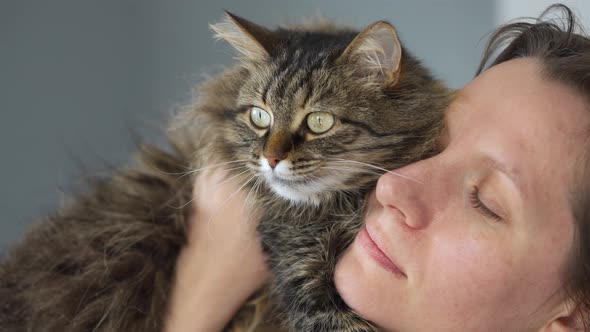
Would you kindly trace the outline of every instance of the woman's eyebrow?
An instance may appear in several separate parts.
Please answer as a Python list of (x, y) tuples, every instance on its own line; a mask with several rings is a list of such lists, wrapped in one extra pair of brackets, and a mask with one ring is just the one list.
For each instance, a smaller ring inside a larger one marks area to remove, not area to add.
[(513, 182), (519, 193), (523, 198), (526, 193), (521, 171), (514, 165), (505, 161), (486, 155), (485, 158), (486, 163), (492, 168), (504, 174)]

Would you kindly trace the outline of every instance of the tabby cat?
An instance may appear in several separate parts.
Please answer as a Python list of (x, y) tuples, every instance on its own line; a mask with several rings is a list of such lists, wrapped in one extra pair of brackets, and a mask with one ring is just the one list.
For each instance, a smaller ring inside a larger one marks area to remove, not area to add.
[[(436, 153), (436, 140), (443, 125), (444, 111), (449, 101), (450, 92), (400, 45), (395, 29), (386, 22), (376, 22), (360, 32), (323, 23), (281, 28), (270, 30), (228, 13), (226, 19), (212, 27), (218, 37), (226, 40), (239, 51), (240, 63), (201, 85), (194, 103), (172, 121), (169, 150), (146, 145), (140, 146), (137, 166), (114, 170), (110, 176), (93, 178), (87, 189), (30, 230), (24, 240), (9, 252), (0, 265), (0, 331), (162, 331), (177, 256), (186, 241), (187, 225), (194, 176), (203, 166), (225, 163), (230, 175), (239, 178), (265, 212), (259, 230), (273, 275), (268, 291), (259, 298), (269, 298), (270, 308), (261, 320), (295, 331), (375, 331), (375, 327), (352, 312), (338, 296), (332, 281), (335, 263), (361, 226), (365, 200), (380, 174)], [(227, 330), (257, 329), (248, 303), (228, 326)], [(265, 301), (252, 300), (256, 307)]]

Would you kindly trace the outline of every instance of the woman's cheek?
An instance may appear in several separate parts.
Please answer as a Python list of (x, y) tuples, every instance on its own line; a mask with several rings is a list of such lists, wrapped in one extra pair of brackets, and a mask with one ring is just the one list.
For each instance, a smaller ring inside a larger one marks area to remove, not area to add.
[[(488, 309), (492, 310), (503, 297), (509, 294), (510, 282), (510, 264), (505, 258), (505, 254), (495, 241), (491, 238), (479, 234), (457, 238), (436, 237), (433, 242), (433, 254), (428, 272), (432, 278), (426, 286), (432, 291), (440, 294), (442, 301), (448, 304), (440, 307), (446, 310), (454, 310), (459, 314), (476, 310), (486, 310), (486, 304), (490, 305)], [(449, 301), (454, 302), (449, 306)]]

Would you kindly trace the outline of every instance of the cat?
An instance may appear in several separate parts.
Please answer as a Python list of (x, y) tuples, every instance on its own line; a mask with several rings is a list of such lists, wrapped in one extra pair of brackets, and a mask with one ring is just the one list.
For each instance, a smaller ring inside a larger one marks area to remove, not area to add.
[(248, 168), (264, 185), (259, 201), (267, 210), (258, 228), (273, 274), (270, 289), (276, 315), (282, 315), (289, 329), (295, 331), (372, 331), (376, 328), (349, 310), (336, 292), (332, 279), (336, 261), (360, 229), (366, 198), (382, 171), (397, 168), (435, 153), (437, 149), (437, 139), (444, 125), (444, 114), (451, 92), (431, 76), (425, 68), (402, 47), (395, 29), (387, 22), (376, 22), (360, 32), (339, 28), (325, 24), (316, 30), (308, 26), (305, 30), (281, 29), (272, 31), (229, 13), (227, 20), (213, 27), (219, 37), (229, 41), (240, 53), (244, 64), (251, 76), (240, 89), (237, 102), (243, 106), (243, 133), (236, 135), (252, 143), (235, 151), (234, 158), (249, 160)]
[[(377, 327), (353, 313), (339, 297), (331, 280), (336, 260), (360, 230), (366, 197), (382, 173), (437, 153), (437, 137), (444, 128), (444, 113), (452, 93), (401, 46), (395, 29), (383, 20), (358, 31), (325, 23), (270, 30), (227, 12), (225, 20), (212, 26), (218, 38), (225, 39), (238, 50), (239, 63), (201, 85), (194, 103), (172, 121), (169, 150), (142, 144), (137, 155), (139, 162), (133, 167), (114, 170), (110, 176), (91, 179), (88, 189), (33, 227), (0, 263), (0, 331), (162, 331), (178, 253), (185, 245), (194, 176), (201, 168), (224, 163), (231, 177), (237, 177), (251, 193), (255, 204), (265, 211), (258, 228), (273, 276), (268, 289), (252, 298), (228, 325), (226, 330), (261, 329), (264, 324), (295, 331), (376, 331)], [(254, 311), (263, 312), (261, 320), (253, 319)]]

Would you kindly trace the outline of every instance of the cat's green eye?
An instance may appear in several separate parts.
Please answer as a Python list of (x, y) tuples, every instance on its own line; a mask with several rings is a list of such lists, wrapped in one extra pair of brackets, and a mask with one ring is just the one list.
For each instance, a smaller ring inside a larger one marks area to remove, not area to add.
[(262, 129), (266, 128), (270, 126), (271, 118), (269, 113), (263, 109), (255, 106), (254, 105), (251, 109), (250, 116), (252, 123), (257, 127)]
[(317, 134), (321, 134), (326, 132), (332, 128), (335, 122), (335, 118), (331, 113), (325, 112), (312, 112), (307, 117), (307, 126), (313, 133)]

